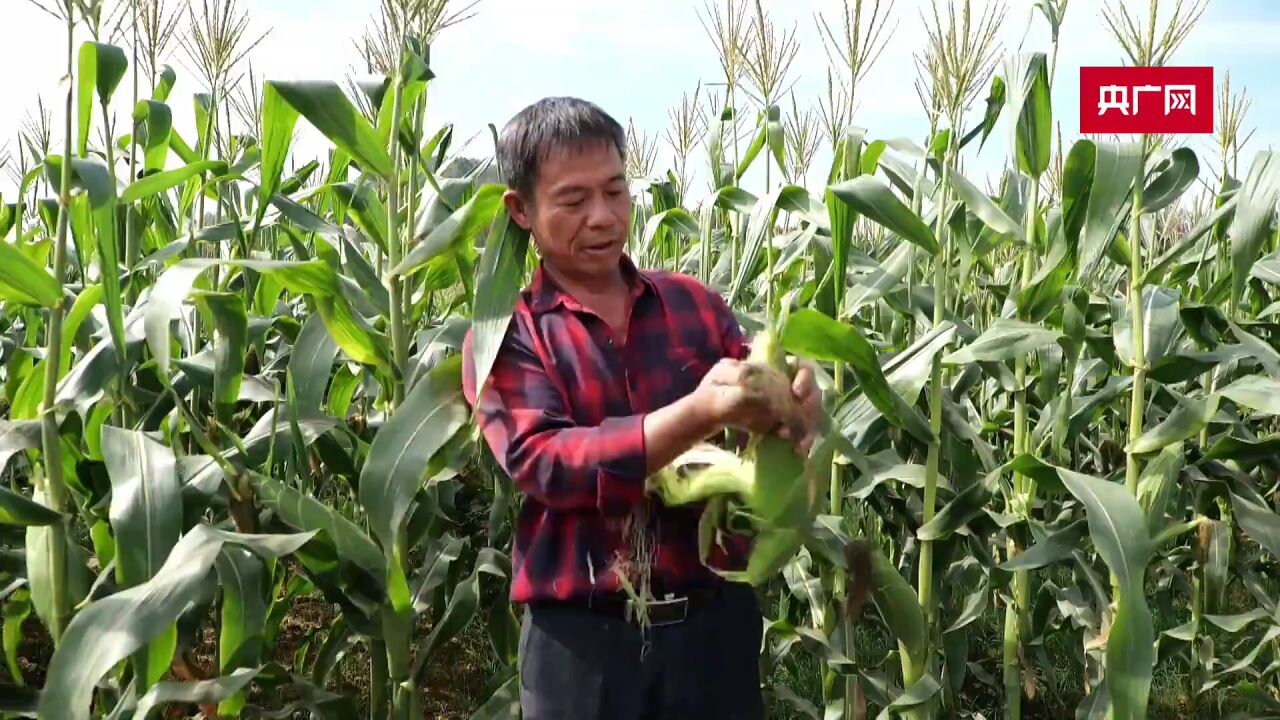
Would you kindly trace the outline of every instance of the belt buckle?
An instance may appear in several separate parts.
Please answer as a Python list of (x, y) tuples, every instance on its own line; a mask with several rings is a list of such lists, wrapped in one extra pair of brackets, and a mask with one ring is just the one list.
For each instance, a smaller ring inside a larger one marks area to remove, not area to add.
[[(653, 601), (646, 603), (646, 611), (652, 615), (653, 608), (679, 608), (678, 617), (664, 620), (657, 620), (650, 618), (649, 623), (650, 627), (657, 627), (673, 625), (684, 622), (687, 618), (689, 598), (684, 596), (676, 597), (669, 594), (665, 599)], [(633, 602), (628, 599), (628, 603)]]

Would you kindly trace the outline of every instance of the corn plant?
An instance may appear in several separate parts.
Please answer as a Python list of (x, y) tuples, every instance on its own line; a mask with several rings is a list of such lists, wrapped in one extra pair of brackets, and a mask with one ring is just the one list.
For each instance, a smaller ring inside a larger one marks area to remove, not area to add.
[[(628, 164), (635, 191), (630, 253), (641, 266), (692, 273), (723, 294), (747, 331), (767, 389), (800, 358), (815, 365), (825, 395), (819, 439), (806, 457), (771, 436), (750, 438), (740, 452), (700, 447), (651, 480), (656, 497), (702, 508), (704, 545), (733, 530), (756, 536), (746, 572), (765, 608), (764, 691), (780, 717), (1154, 717), (1158, 667), (1173, 671), (1175, 691), (1197, 713), (1275, 714), (1280, 705), (1277, 604), (1280, 340), (1274, 320), (1280, 276), (1280, 157), (1248, 150), (1247, 97), (1222, 82), (1213, 161), (1167, 137), (1064, 139), (1053, 107), (1067, 0), (1035, 2), (1030, 18), (1050, 28), (1050, 47), (1005, 49), (996, 39), (1007, 5), (931, 0), (920, 17), (929, 35), (916, 57), (925, 136), (860, 125), (859, 92), (891, 35), (890, 3), (850, 0), (815, 21), (827, 54), (825, 95), (809, 105), (794, 92), (803, 37), (756, 3), (711, 1), (698, 14), (720, 61), (692, 93), (672, 94), (669, 167), (652, 131), (631, 124)], [(521, 497), (479, 438), (461, 387), (466, 372), (483, 385), (537, 254), (501, 208), (502, 174), (489, 155), (455, 148), (455, 130), (429, 100), (433, 78), (458, 67), (431, 57), (436, 38), (477, 13), (450, 0), (381, 0), (369, 30), (355, 41), (365, 66), (350, 82), (261, 80), (248, 60), (264, 35), (235, 0), (41, 1), (65, 41), (59, 61), (70, 81), (56, 106), (40, 102), (1, 161), (16, 190), (0, 204), (0, 595), (7, 674), (0, 715), (49, 718), (244, 717), (420, 718), (430, 671), (460, 634), (483, 633), (492, 669), (474, 718), (518, 717), (518, 610), (507, 603), (513, 518)], [(1208, 2), (1109, 3), (1094, 21), (1136, 66), (1173, 62)], [(275, 647), (307, 598), (321, 598), (329, 620), (286, 653)], [(321, 158), (301, 157), (293, 138), (307, 125), (329, 142)], [(971, 163), (994, 154), (1003, 166), (984, 179)], [(177, 102), (197, 109), (191, 128), (173, 121)], [(470, 330), (476, 366), (464, 369), (459, 350)], [(20, 655), (33, 638), (50, 650), (46, 661)], [(358, 667), (360, 694), (339, 690)]]

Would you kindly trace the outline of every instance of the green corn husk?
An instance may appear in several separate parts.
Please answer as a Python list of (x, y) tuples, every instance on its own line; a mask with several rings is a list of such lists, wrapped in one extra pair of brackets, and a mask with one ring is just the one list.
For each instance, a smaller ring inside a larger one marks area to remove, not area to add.
[[(738, 513), (749, 518), (756, 532), (755, 544), (746, 571), (720, 573), (733, 579), (759, 584), (783, 567), (802, 546), (814, 523), (822, 497), (817, 469), (830, 460), (816, 457), (819, 453), (801, 454), (791, 440), (772, 434), (751, 436), (740, 455), (706, 443), (695, 447), (651, 478), (651, 489), (666, 505), (684, 505), (706, 502), (701, 552), (704, 559), (715, 534), (709, 525), (724, 520), (724, 500), (733, 500)], [(756, 392), (769, 396), (775, 407), (783, 407), (783, 422), (796, 428), (800, 410), (791, 393), (791, 370), (773, 332), (765, 331), (754, 337), (745, 382)]]

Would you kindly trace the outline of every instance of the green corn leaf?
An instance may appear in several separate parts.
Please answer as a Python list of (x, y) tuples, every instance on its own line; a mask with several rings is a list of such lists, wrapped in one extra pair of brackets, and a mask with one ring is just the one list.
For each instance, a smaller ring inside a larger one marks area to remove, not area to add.
[(254, 219), (254, 232), (259, 227), (269, 202), (280, 188), (280, 180), (292, 141), (299, 112), (283, 98), (275, 84), (267, 82), (263, 90), (262, 116), (263, 132), (262, 144), (263, 152), (260, 171), (261, 178), (258, 196), (258, 207)]
[(757, 587), (769, 581), (792, 559), (804, 543), (804, 536), (800, 531), (790, 528), (775, 528), (769, 527), (761, 530), (755, 538), (747, 564), (746, 570), (740, 572), (716, 571), (730, 581), (746, 583)]
[(1270, 415), (1280, 415), (1280, 381), (1259, 375), (1248, 375), (1219, 390), (1218, 394), (1244, 407)]
[(520, 720), (521, 714), (519, 675), (513, 673), (467, 720)]
[(120, 196), (120, 202), (127, 204), (152, 197), (175, 187), (198, 175), (209, 173), (215, 176), (226, 174), (230, 168), (224, 161), (206, 160), (193, 162), (181, 168), (156, 173), (142, 178), (131, 183)]
[(290, 291), (311, 296), (331, 335), (343, 351), (355, 361), (383, 368), (391, 366), (386, 341), (379, 340), (365, 321), (354, 312), (342, 293), (333, 269), (320, 260), (301, 262), (275, 261), (223, 261), (199, 259), (185, 259), (171, 266), (157, 281), (152, 291), (153, 299), (145, 308), (145, 332), (148, 345), (160, 371), (167, 376), (170, 362), (170, 344), (169, 324), (178, 314), (183, 303), (190, 294), (198, 277), (216, 265), (247, 268), (263, 273), (276, 275)]
[(1142, 509), (1122, 485), (1059, 468), (1058, 473), (1065, 486), (1085, 507), (1091, 538), (1099, 554), (1115, 576), (1118, 593), (1115, 599), (1116, 607), (1106, 648), (1106, 674), (1108, 689), (1115, 717), (1127, 720), (1145, 718), (1156, 657), (1154, 647), (1155, 636), (1151, 613), (1144, 596), (1145, 567), (1156, 550), (1148, 533)]
[(3, 643), (7, 667), (16, 684), (21, 687), (26, 685), (18, 660), (18, 653), (22, 635), (22, 626), (32, 611), (30, 592), (26, 587), (18, 587), (6, 598), (3, 610)]
[(1080, 249), (1081, 276), (1090, 276), (1096, 264), (1112, 245), (1121, 226), (1128, 220), (1131, 194), (1141, 172), (1141, 153), (1138, 144), (1095, 143), (1096, 158), (1084, 223)]
[(1034, 545), (1001, 564), (1000, 569), (1007, 572), (1015, 572), (1021, 570), (1034, 570), (1071, 559), (1072, 553), (1078, 550), (1087, 536), (1087, 520), (1079, 519), (1050, 535)]
[(332, 543), (341, 558), (367, 570), (372, 576), (380, 578), (385, 575), (385, 561), (376, 544), (355, 524), (331, 507), (310, 496), (271, 478), (256, 474), (251, 477), (257, 499), (279, 516), (282, 522), (300, 532), (315, 532)]
[(1166, 527), (1166, 515), (1171, 500), (1176, 494), (1178, 477), (1184, 465), (1183, 447), (1181, 443), (1173, 443), (1163, 448), (1157, 456), (1145, 465), (1139, 480), (1137, 498), (1146, 516), (1148, 532), (1154, 538)]
[(1022, 356), (1055, 343), (1064, 337), (1060, 331), (1036, 324), (1009, 318), (998, 318), (989, 329), (971, 343), (943, 357), (943, 363), (949, 365), (960, 365), (981, 362), (1001, 362)]
[(684, 208), (675, 207), (661, 212), (649, 218), (646, 222), (637, 254), (641, 257), (649, 257), (654, 250), (653, 245), (660, 231), (666, 230), (685, 240), (699, 237), (701, 233), (698, 223)]
[[(1235, 195), (1202, 220), (1192, 230), (1182, 237), (1171, 247), (1159, 256), (1146, 270), (1143, 276), (1143, 284), (1153, 284), (1159, 282), (1170, 267), (1189, 251), (1198, 248), (1203, 238), (1211, 232), (1219, 223), (1234, 213), (1237, 200)], [(1258, 270), (1255, 265), (1255, 275)]]
[(785, 135), (780, 108), (776, 105), (769, 105), (764, 120), (764, 127), (767, 138), (766, 142), (770, 149), (777, 166), (785, 178), (788, 174), (785, 154)]
[[(851, 316), (883, 297), (886, 293), (900, 284), (908, 272), (911, 249), (910, 244), (901, 244), (896, 248), (883, 265), (872, 271), (869, 278), (853, 285), (845, 290), (845, 313)], [(837, 206), (846, 207), (841, 202)]]
[[(820, 226), (827, 222), (827, 211), (819, 206), (802, 186), (795, 185), (781, 185), (760, 200), (750, 205), (747, 233), (737, 274), (728, 294), (728, 302), (732, 305), (736, 304), (743, 290), (758, 277), (757, 270), (767, 243), (772, 242), (776, 217), (782, 211), (793, 213)], [(730, 195), (726, 193), (720, 199), (745, 212), (750, 195), (745, 193)]]
[(355, 223), (380, 250), (386, 253), (388, 246), (388, 221), (386, 208), (372, 188), (365, 184), (345, 182), (328, 186), (342, 202)]
[[(886, 379), (897, 394), (910, 402), (917, 400), (924, 386), (928, 381), (933, 357), (952, 341), (956, 333), (956, 327), (949, 323), (944, 323), (925, 334), (909, 347), (883, 366)], [(833, 417), (842, 432), (854, 439), (866, 431), (872, 421), (880, 416), (880, 412), (864, 394), (859, 394), (840, 404)]]
[(194, 297), (201, 308), (212, 317), (215, 336), (213, 344), (214, 363), (213, 400), (219, 421), (228, 425), (241, 393), (241, 387), (248, 347), (248, 320), (242, 296), (236, 293), (199, 292)]
[[(115, 180), (104, 161), (95, 155), (87, 158), (73, 157), (71, 161), (72, 166), (70, 176), (72, 190), (82, 189), (88, 197), (88, 205), (99, 207), (111, 200), (114, 196), (115, 188)], [(43, 167), (47, 181), (55, 191), (61, 189), (63, 155), (50, 154), (44, 158)], [(55, 209), (57, 204), (53, 200)]]
[(872, 547), (871, 551), (872, 569), (870, 596), (891, 634), (907, 659), (914, 667), (923, 668), (926, 659), (928, 644), (926, 623), (915, 592), (911, 586), (879, 549)]
[(369, 517), (371, 529), (392, 566), (400, 566), (405, 525), (410, 504), (422, 483), (426, 481), (431, 460), (466, 420), (469, 414), (461, 393), (461, 360), (456, 356), (435, 367), (415, 385), (397, 411), (375, 437), (361, 475), (358, 498)]
[[(192, 682), (159, 682), (135, 702), (131, 696), (126, 696), (111, 717), (114, 720), (131, 717), (135, 720), (147, 720), (160, 716), (155, 712), (171, 703), (194, 704), (214, 704), (219, 703), (243, 691), (260, 673), (259, 668), (245, 668), (217, 678)], [(131, 711), (132, 715), (124, 714)]]
[(337, 238), (344, 237), (342, 230), (337, 226), (321, 218), (304, 206), (277, 192), (271, 198), (271, 204), (280, 210), (282, 216), (303, 230), (316, 233), (331, 238)]
[(77, 88), (77, 114), (79, 143), (78, 154), (82, 158), (86, 156), (91, 118), (95, 99), (102, 104), (108, 104), (113, 93), (127, 71), (128, 61), (124, 50), (117, 46), (94, 42), (86, 42), (81, 45), (78, 57)]
[[(360, 284), (360, 288), (375, 307), (369, 314), (380, 314), (389, 319), (390, 313), (390, 294), (387, 290), (387, 286), (381, 282), (376, 271), (364, 254), (348, 238), (342, 237), (343, 266), (355, 281)], [(339, 281), (348, 286), (347, 278), (339, 276)], [(354, 300), (362, 298), (358, 294)]]
[(455, 250), (464, 245), (474, 245), (476, 238), (483, 230), (491, 225), (501, 206), (505, 186), (490, 184), (480, 187), (471, 198), (423, 238), (416, 239), (416, 244), (399, 265), (391, 270), (393, 274), (402, 276), (411, 274), (442, 254)]
[(849, 297), (844, 285), (847, 278), (854, 225), (856, 218), (853, 208), (838, 199), (830, 189), (831, 184), (857, 176), (859, 168), (853, 161), (863, 140), (861, 130), (850, 130), (840, 139), (836, 152), (837, 156), (832, 168), (828, 186), (823, 195), (828, 212), (832, 247), (830, 272), (831, 280), (824, 290), (829, 298), (830, 308), (833, 317), (838, 311), (836, 304), (840, 296)]
[(421, 682), (425, 677), (425, 671), (433, 654), (441, 645), (458, 636), (477, 614), (480, 594), (480, 572), (477, 568), (471, 575), (456, 586), (440, 620), (427, 637), (418, 653), (411, 676)]
[(1233, 322), (1227, 321), (1233, 334), (1239, 342), (1245, 354), (1259, 362), (1264, 368), (1269, 376), (1273, 378), (1280, 378), (1280, 354), (1274, 347), (1257, 336), (1241, 328)]
[(168, 377), (170, 362), (170, 321), (179, 314), (181, 306), (193, 290), (197, 278), (204, 272), (219, 263), (213, 260), (184, 260), (170, 267), (157, 281), (152, 290), (152, 299), (145, 308), (146, 316), (145, 326), (147, 342), (161, 375)]
[[(262, 662), (264, 633), (268, 614), (267, 600), (269, 593), (267, 570), (262, 559), (255, 554), (241, 547), (225, 547), (215, 561), (219, 584), (222, 592), (218, 654), (220, 672), (224, 675), (232, 675), (236, 672), (255, 669)], [(223, 698), (218, 707), (219, 714), (234, 716), (242, 711), (246, 702), (245, 693), (237, 692)]]
[(933, 434), (925, 417), (915, 408), (905, 402), (889, 385), (873, 347), (855, 326), (835, 320), (815, 310), (806, 308), (796, 311), (789, 316), (781, 334), (782, 345), (788, 352), (818, 360), (845, 362), (857, 378), (859, 387), (871, 403), (895, 425), (904, 429), (922, 442), (932, 442)]
[(1064, 163), (1062, 191), (1063, 229), (1070, 246), (1077, 255), (1081, 254), (1079, 248), (1080, 234), (1084, 228), (1091, 196), (1097, 157), (1097, 146), (1090, 140), (1081, 140), (1074, 143)]
[(1232, 297), (1238, 299), (1242, 296), (1252, 268), (1265, 239), (1270, 236), (1276, 205), (1280, 198), (1280, 152), (1267, 151), (1258, 153), (1240, 189), (1234, 217), (1230, 227), (1232, 274)]
[[(1182, 324), (1179, 312), (1181, 296), (1179, 291), (1153, 285), (1142, 288), (1145, 355), (1142, 363), (1149, 368), (1173, 354)], [(1139, 361), (1133, 357), (1132, 318), (1127, 304), (1122, 305), (1117, 302), (1115, 306), (1120, 311), (1113, 314), (1117, 317), (1113, 338), (1117, 357), (1125, 366), (1134, 367)]]
[(1000, 468), (1007, 473), (1011, 472), (1020, 474), (1035, 480), (1037, 492), (1046, 495), (1058, 495), (1068, 493), (1067, 488), (1063, 485), (1058, 468), (1030, 454), (1024, 454), (1016, 457)]
[(4, 487), (0, 487), (0, 525), (33, 527), (54, 525), (65, 520), (63, 515), (15, 491)]
[(164, 564), (181, 533), (181, 507), (175, 457), (171, 450), (157, 440), (139, 432), (104, 425), (102, 429), (102, 448), (104, 461), (112, 484), (110, 517), (114, 533), (123, 551), (117, 555), (117, 576), (123, 586), (128, 587), (144, 582), (154, 576)]
[[(124, 588), (134, 587), (151, 579), (161, 569), (180, 537), (183, 523), (181, 495), (176, 469), (176, 460), (171, 450), (158, 441), (139, 432), (104, 425), (102, 429), (102, 454), (112, 485), (110, 515), (111, 525), (118, 550), (115, 557), (117, 582)], [(160, 680), (167, 671), (177, 643), (176, 628), (171, 628), (158, 636), (133, 657), (139, 684), (144, 690)]]
[(767, 124), (758, 120), (758, 130), (752, 142), (746, 149), (736, 169), (733, 179), (734, 184), (740, 183), (746, 172), (764, 147), (767, 139)]
[(887, 148), (887, 144), (882, 140), (878, 140), (868, 143), (861, 156), (861, 164), (859, 168), (861, 174), (870, 175), (875, 173), (879, 166), (880, 159)]
[(1142, 207), (1143, 213), (1155, 213), (1167, 207), (1178, 199), (1195, 181), (1199, 172), (1199, 161), (1193, 149), (1183, 147), (1174, 150), (1170, 157), (1160, 164), (1158, 173), (1144, 189)]
[(831, 186), (830, 191), (861, 214), (922, 248), (933, 256), (939, 252), (938, 244), (931, 229), (893, 194), (886, 184), (873, 176), (860, 177)]
[(1021, 288), (1016, 297), (1016, 306), (1020, 315), (1034, 322), (1040, 322), (1050, 315), (1056, 309), (1064, 307), (1062, 300), (1063, 291), (1075, 268), (1073, 255), (1063, 237), (1059, 235), (1054, 239), (1050, 253), (1026, 287)]
[(1253, 266), (1251, 270), (1251, 277), (1259, 279), (1274, 285), (1280, 285), (1280, 254), (1273, 253), (1258, 260)]
[(877, 716), (877, 720), (887, 720), (894, 715), (910, 715), (910, 710), (924, 706), (941, 690), (941, 685), (937, 678), (930, 674), (926, 674), (908, 688), (891, 703)]
[(1232, 492), (1230, 499), (1235, 518), (1243, 531), (1273, 555), (1280, 555), (1280, 516), (1267, 507)]
[(919, 528), (915, 534), (921, 541), (936, 541), (946, 539), (973, 519), (983, 514), (985, 507), (998, 488), (998, 472), (989, 474), (980, 482), (974, 482), (937, 512), (933, 519)]
[(176, 72), (170, 65), (166, 64), (161, 66), (160, 71), (157, 76), (157, 82), (153, 90), (152, 99), (161, 102), (166, 102), (176, 82)]
[(422, 569), (415, 578), (415, 586), (412, 602), (414, 613), (424, 613), (431, 609), (431, 601), (437, 588), (441, 587), (450, 578), (450, 569), (461, 556), (462, 550), (470, 544), (467, 538), (457, 538), (446, 535), (442, 540), (430, 541), (425, 552)]
[[(59, 535), (50, 526), (27, 526), (25, 534), (26, 574), (30, 589), (32, 605), (38, 618), (48, 626), (52, 623), (54, 614), (52, 559), (54, 544)], [(63, 534), (66, 558), (66, 571), (59, 581), (67, 590), (73, 608), (87, 597), (93, 582), (93, 576), (88, 567), (88, 553), (68, 534)], [(37, 488), (33, 493), (32, 499), (36, 504), (48, 505), (47, 497)], [(70, 618), (63, 618), (64, 626)]]
[(1230, 436), (1221, 438), (1215, 442), (1204, 455), (1204, 460), (1230, 460), (1245, 465), (1253, 464), (1274, 458), (1280, 451), (1280, 436), (1274, 435), (1254, 440), (1242, 439)]
[(94, 157), (72, 159), (73, 177), (87, 190), (89, 203), (92, 213), (96, 245), (102, 268), (103, 297), (107, 310), (108, 325), (118, 356), (124, 358), (124, 340), (122, 294), (119, 274), (115, 177), (102, 159)]
[(296, 389), (296, 400), (295, 405), (301, 414), (318, 414), (324, 401), (325, 393), (339, 348), (327, 332), (322, 319), (316, 314), (305, 321), (290, 356), (288, 371), (290, 378)]
[(1007, 87), (1005, 79), (996, 74), (992, 79), (992, 83), (985, 104), (984, 118), (982, 123), (971, 131), (962, 141), (959, 146), (963, 149), (977, 134), (981, 133), (980, 149), (984, 146), (999, 119), (1002, 109), (1006, 106)]
[(487, 240), (478, 270), (475, 307), (472, 319), (472, 344), (473, 366), (463, 370), (472, 376), (477, 395), (483, 390), (511, 320), (525, 270), (530, 234), (509, 218), (505, 210), (500, 210)]
[(1270, 619), (1270, 614), (1264, 609), (1255, 607), (1252, 611), (1230, 615), (1224, 615), (1209, 613), (1205, 613), (1204, 619), (1216, 626), (1230, 633), (1237, 633), (1256, 621)]
[(1026, 244), (1026, 235), (1023, 226), (1011, 218), (979, 189), (957, 172), (950, 172), (949, 179), (957, 195), (967, 208), (976, 215), (993, 231), (1004, 237), (1011, 237), (1020, 244)]
[(53, 307), (62, 299), (62, 288), (58, 281), (47, 271), (32, 260), (15, 245), (0, 239), (0, 298), (36, 307)]
[(1219, 403), (1219, 396), (1215, 394), (1207, 397), (1189, 397), (1180, 399), (1178, 404), (1163, 421), (1143, 433), (1125, 447), (1125, 452), (1139, 455), (1157, 452), (1169, 445), (1195, 437), (1210, 421), (1216, 415)]
[(1014, 119), (1012, 124), (1014, 152), (1020, 171), (1038, 180), (1048, 167), (1052, 148), (1052, 106), (1046, 54), (1037, 52), (1016, 54), (1005, 60), (1005, 74), (1008, 85), (1007, 101), (1009, 108), (1009, 116)]
[(385, 144), (381, 143), (376, 130), (360, 113), (336, 83), (329, 81), (283, 81), (273, 80), (266, 83), (286, 103), (306, 119), (338, 148), (345, 152), (367, 171), (372, 172), (384, 179), (390, 179), (393, 173), (393, 165)]
[(144, 174), (148, 175), (162, 172), (166, 166), (172, 133), (172, 112), (167, 104), (156, 100), (140, 100), (134, 110), (133, 120), (139, 123), (145, 133), (145, 143), (143, 161)]
[(183, 536), (158, 572), (148, 581), (104, 598), (81, 609), (68, 625), (65, 634), (50, 663), (40, 705), (40, 716), (77, 720), (89, 720), (94, 686), (110, 669), (174, 623), (187, 607), (198, 599), (225, 544), (243, 545), (259, 555), (274, 557), (290, 554), (302, 546), (312, 535), (244, 535), (217, 530), (199, 523)]

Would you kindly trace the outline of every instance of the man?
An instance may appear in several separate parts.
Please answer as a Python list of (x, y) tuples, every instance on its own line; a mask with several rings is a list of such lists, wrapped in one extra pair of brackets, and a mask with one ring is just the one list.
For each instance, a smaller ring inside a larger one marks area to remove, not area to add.
[[(737, 377), (748, 348), (734, 316), (717, 292), (680, 273), (639, 271), (624, 253), (632, 210), (624, 164), (626, 141), (624, 128), (592, 103), (570, 98), (547, 98), (524, 109), (505, 127), (498, 149), (499, 166), (510, 189), (503, 198), (512, 220), (530, 231), (541, 260), (517, 307), (483, 393), (476, 397), (469, 335), (464, 345), (466, 395), (495, 457), (525, 496), (515, 531), (511, 601), (527, 604), (520, 639), (521, 702), (526, 720), (738, 719), (763, 717), (757, 661), (763, 627), (752, 588), (728, 582), (700, 561), (697, 542), (700, 507), (668, 508), (646, 494), (645, 479), (696, 444), (731, 429), (787, 434), (772, 410), (738, 389)], [(730, 535), (707, 563), (722, 568), (743, 568), (748, 540)], [(819, 398), (810, 368), (797, 372), (794, 393), (816, 413)], [(638, 623), (627, 606), (628, 589), (648, 597), (648, 624)], [(811, 442), (812, 426), (793, 440), (806, 449)]]

